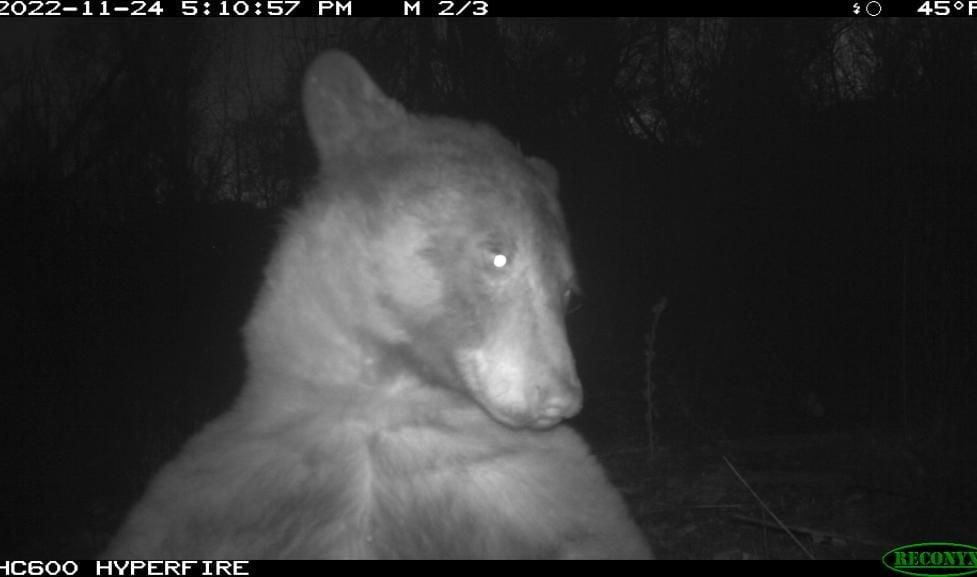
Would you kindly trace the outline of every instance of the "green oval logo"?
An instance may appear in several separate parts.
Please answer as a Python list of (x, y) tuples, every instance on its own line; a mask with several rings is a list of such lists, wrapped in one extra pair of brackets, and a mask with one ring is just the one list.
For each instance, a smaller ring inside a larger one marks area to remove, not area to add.
[(977, 547), (973, 546), (946, 542), (925, 542), (894, 548), (883, 555), (882, 562), (886, 567), (895, 572), (916, 577), (956, 577), (977, 573)]

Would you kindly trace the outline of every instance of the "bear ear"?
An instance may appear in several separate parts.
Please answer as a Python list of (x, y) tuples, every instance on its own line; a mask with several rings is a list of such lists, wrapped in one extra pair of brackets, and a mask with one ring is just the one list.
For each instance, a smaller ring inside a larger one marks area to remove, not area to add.
[(330, 158), (348, 149), (360, 135), (387, 127), (407, 116), (402, 107), (382, 92), (359, 63), (348, 54), (337, 51), (327, 51), (318, 56), (306, 73), (303, 90), (303, 104), (306, 123), (321, 159)]

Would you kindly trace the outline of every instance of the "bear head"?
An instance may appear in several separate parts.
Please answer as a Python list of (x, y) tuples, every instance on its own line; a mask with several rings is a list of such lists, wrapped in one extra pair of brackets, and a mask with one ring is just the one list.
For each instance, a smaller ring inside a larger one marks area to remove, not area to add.
[(325, 387), (356, 395), (368, 388), (375, 398), (396, 398), (417, 387), (435, 387), (473, 400), (495, 420), (511, 427), (547, 428), (578, 412), (583, 397), (564, 325), (565, 306), (576, 287), (567, 231), (558, 201), (556, 172), (544, 161), (527, 157), (491, 127), (411, 114), (383, 93), (355, 60), (341, 52), (321, 54), (306, 74), (303, 96), (305, 118), (321, 164), (318, 180), (290, 220), (268, 270), (264, 290), (247, 329), (251, 382), (273, 390), (283, 380), (312, 391)]

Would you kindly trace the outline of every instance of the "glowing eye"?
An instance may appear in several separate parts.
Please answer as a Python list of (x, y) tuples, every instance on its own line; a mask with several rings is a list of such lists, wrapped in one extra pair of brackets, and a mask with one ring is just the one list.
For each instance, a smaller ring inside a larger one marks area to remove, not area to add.
[(504, 268), (506, 265), (508, 260), (506, 256), (500, 253), (496, 253), (493, 257), (492, 264), (497, 268)]

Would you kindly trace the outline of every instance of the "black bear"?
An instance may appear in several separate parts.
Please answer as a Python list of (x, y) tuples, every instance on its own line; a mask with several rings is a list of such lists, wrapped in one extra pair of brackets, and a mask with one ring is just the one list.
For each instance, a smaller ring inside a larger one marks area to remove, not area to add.
[(188, 443), (180, 456), (162, 470), (104, 555), (110, 558), (532, 558), (651, 557), (651, 551), (581, 438), (559, 422), (579, 411), (582, 395), (562, 317), (574, 280), (566, 229), (556, 196), (556, 174), (544, 161), (525, 157), (491, 127), (411, 115), (382, 93), (356, 61), (339, 51), (320, 54), (306, 75), (303, 97), (306, 120), (320, 160), (320, 177), (287, 225), (267, 269), (264, 286), (246, 329), (248, 380), (235, 406)]

